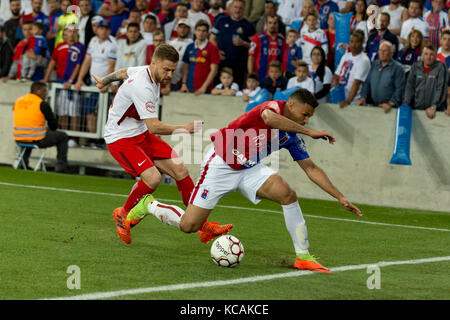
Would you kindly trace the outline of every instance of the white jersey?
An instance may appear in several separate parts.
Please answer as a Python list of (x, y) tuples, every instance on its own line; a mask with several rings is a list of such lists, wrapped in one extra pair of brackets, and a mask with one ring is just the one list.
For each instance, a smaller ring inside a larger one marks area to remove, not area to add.
[(297, 77), (293, 77), (291, 78), (290, 78), (287, 84), (287, 89), (293, 88), (298, 86), (301, 88), (306, 89), (310, 92), (314, 94), (314, 81), (310, 78), (308, 77), (304, 80), (300, 82), (299, 82)]
[[(418, 17), (420, 18), (411, 18), (405, 21), (402, 25), (401, 29), (400, 38), (402, 38), (406, 40), (409, 34), (412, 30), (419, 30), (422, 34), (424, 38), (428, 40), (429, 38), (429, 32), (430, 28), (428, 24), (426, 23), (422, 17)], [(403, 48), (403, 45), (401, 45), (401, 48)]]
[(328, 52), (328, 43), (326, 35), (324, 31), (320, 28), (313, 31), (309, 31), (309, 27), (303, 27), (300, 33), (300, 36), (296, 43), (301, 49), (303, 58), (301, 59), (309, 65), (312, 63), (311, 58), (311, 52), (315, 46), (320, 46), (324, 51), (326, 56)]
[(105, 126), (104, 137), (106, 143), (110, 144), (120, 139), (132, 137), (139, 135), (147, 131), (147, 127), (143, 119), (158, 118), (158, 109), (160, 97), (160, 85), (156, 83), (152, 76), (148, 66), (142, 66), (138, 67), (131, 67), (127, 69), (128, 78), (119, 88), (114, 98), (108, 113), (108, 120)]
[(117, 57), (117, 46), (115, 41), (109, 38), (101, 43), (99, 42), (99, 38), (96, 36), (94, 36), (89, 43), (87, 53), (91, 58), (90, 72), (91, 76), (91, 83), (95, 84), (95, 80), (92, 76), (92, 74), (102, 77), (107, 76), (110, 64), (109, 61), (116, 61)]
[(292, 22), (294, 20), (300, 17), (300, 12), (301, 14), (303, 4), (303, 0), (280, 0), (279, 5), (277, 10), (277, 14), (282, 18), (283, 23), (287, 26), (289, 26)]
[(384, 12), (388, 13), (390, 16), (390, 23), (388, 29), (391, 30), (400, 30), (402, 25), (402, 16), (403, 10), (406, 10), (406, 8), (402, 6), (397, 7), (397, 9), (391, 10), (389, 9), (389, 5), (385, 5), (387, 6), (383, 6), (381, 11)]
[(174, 84), (178, 84), (182, 78), (182, 69), (184, 64), (183, 59), (184, 54), (187, 47), (187, 46), (193, 42), (193, 40), (189, 38), (186, 38), (181, 40), (177, 38), (174, 39), (169, 41), (168, 44), (172, 45), (175, 48), (179, 54), (179, 61), (177, 65), (176, 69), (173, 75), (171, 83)]

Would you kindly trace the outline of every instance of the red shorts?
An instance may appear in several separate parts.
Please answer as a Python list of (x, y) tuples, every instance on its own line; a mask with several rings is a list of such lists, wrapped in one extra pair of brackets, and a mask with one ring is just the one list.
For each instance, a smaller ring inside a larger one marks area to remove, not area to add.
[(134, 137), (120, 139), (112, 143), (107, 145), (111, 154), (124, 169), (135, 177), (139, 176), (144, 171), (154, 166), (154, 160), (161, 159), (166, 159), (177, 158), (178, 154), (173, 150), (171, 146), (155, 135), (147, 132)]

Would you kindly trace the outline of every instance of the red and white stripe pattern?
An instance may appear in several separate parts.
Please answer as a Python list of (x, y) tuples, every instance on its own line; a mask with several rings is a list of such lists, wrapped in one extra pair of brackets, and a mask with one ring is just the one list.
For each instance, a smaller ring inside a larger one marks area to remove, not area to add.
[(215, 151), (210, 157), (206, 163), (203, 169), (203, 171), (200, 178), (195, 187), (192, 193), (189, 203), (192, 205), (197, 194), (199, 189), (204, 182), (210, 164), (213, 159), (216, 156)]

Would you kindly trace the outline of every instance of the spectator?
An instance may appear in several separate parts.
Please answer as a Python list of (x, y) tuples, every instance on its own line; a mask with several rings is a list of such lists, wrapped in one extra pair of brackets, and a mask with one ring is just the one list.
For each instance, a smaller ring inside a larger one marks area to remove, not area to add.
[(312, 49), (316, 46), (321, 46), (327, 55), (328, 49), (328, 45), (327, 38), (325, 32), (321, 29), (317, 27), (318, 19), (316, 13), (308, 13), (305, 18), (306, 27), (302, 28), (300, 33), (300, 37), (297, 41), (297, 45), (301, 47), (303, 59), (307, 64), (311, 64), (311, 53)]
[(166, 23), (174, 19), (174, 11), (172, 8), (172, 0), (161, 0), (160, 3), (160, 8), (155, 11), (159, 20), (161, 27), (162, 29)]
[(338, 5), (339, 9), (339, 12), (342, 13), (347, 13), (351, 12), (355, 2), (355, 0), (332, 0)]
[(244, 0), (234, 0), (230, 6), (230, 16), (222, 16), (217, 19), (213, 29), (212, 28), (210, 38), (212, 42), (216, 43), (219, 49), (222, 67), (228, 67), (232, 69), (235, 81), (241, 88), (244, 84), (247, 70), (248, 50), (250, 46), (251, 37), (255, 34), (255, 30), (253, 26), (248, 20), (243, 17), (244, 7)]
[(146, 47), (145, 64), (148, 65), (151, 63), (154, 52), (157, 46), (161, 44), (165, 43), (164, 35), (161, 30), (156, 30), (153, 35), (153, 41), (151, 45), (147, 45)]
[(402, 97), (404, 92), (405, 82), (405, 74), (401, 65), (401, 64), (393, 59), (395, 49), (391, 42), (383, 40), (379, 46), (378, 53), (379, 59), (373, 62), (368, 76), (363, 85), (361, 96), (356, 103), (358, 105), (363, 105), (368, 104), (380, 107), (387, 113), (391, 110), (392, 107), (399, 107), (402, 103)]
[[(188, 9), (187, 5), (183, 3), (179, 3), (175, 9), (174, 18), (172, 21), (168, 22), (164, 25), (164, 33), (166, 42), (170, 42), (168, 41), (177, 38), (177, 31), (176, 31), (178, 23), (180, 19), (187, 19), (188, 15)], [(192, 33), (192, 29), (190, 33), (187, 37), (193, 39)]]
[(333, 12), (339, 12), (339, 8), (337, 4), (334, 2), (330, 0), (319, 0), (315, 3), (318, 9), (320, 23), (320, 27), (323, 31), (324, 30), (328, 29), (328, 23), (329, 15)]
[(148, 0), (136, 0), (135, 2), (135, 6), (134, 8), (140, 11), (141, 15), (145, 17), (148, 12), (148, 7), (149, 3)]
[(437, 55), (437, 59), (442, 62), (447, 66), (447, 69), (450, 69), (450, 30), (444, 30), (441, 34), (441, 38), (440, 43), (441, 45), (438, 50)]
[[(355, 3), (353, 11), (353, 15), (350, 22), (350, 31), (351, 33), (356, 30), (361, 30), (364, 32), (365, 40), (366, 42), (368, 38), (367, 24), (366, 22), (368, 18), (367, 11), (367, 5), (365, 0), (356, 0)], [(364, 44), (365, 46), (365, 41)]]
[(191, 22), (191, 23), (194, 27), (198, 21), (203, 20), (207, 22), (209, 26), (210, 29), (212, 26), (211, 22), (208, 16), (203, 12), (204, 8), (204, 0), (191, 0), (189, 1), (190, 5), (190, 9), (188, 11), (188, 18)]
[(3, 83), (11, 79), (21, 78), (21, 68), (22, 56), (26, 49), (28, 43), (28, 39), (32, 36), (32, 29), (33, 21), (24, 21), (22, 25), (22, 31), (24, 39), (19, 42), (16, 46), (14, 52), (12, 63), (7, 77), (3, 78)]
[(182, 83), (181, 92), (193, 92), (197, 95), (208, 92), (212, 89), (214, 77), (216, 76), (220, 62), (219, 50), (216, 45), (208, 41), (208, 37), (209, 25), (207, 21), (203, 20), (199, 20), (195, 26), (195, 33), (196, 41), (188, 45), (184, 54), (183, 59), (184, 65), (182, 71)]
[(225, 67), (221, 69), (220, 76), (220, 83), (218, 84), (212, 89), (211, 94), (214, 95), (231, 96), (235, 96), (236, 94), (239, 90), (239, 86), (234, 82), (233, 81), (233, 71), (231, 68)]
[(439, 38), (441, 30), (444, 26), (447, 26), (449, 22), (448, 20), (447, 13), (443, 11), (445, 4), (445, 0), (431, 0), (432, 6), (432, 11), (428, 11), (424, 16), (425, 21), (429, 26), (429, 37), (430, 43), (434, 45), (437, 49), (439, 46)]
[(19, 43), (20, 39), (18, 35), (18, 30), (21, 18), (21, 4), (20, 0), (11, 0), (10, 3), (11, 18), (5, 22), (4, 26), (7, 38), (8, 38), (13, 46), (14, 47)]
[[(45, 68), (48, 62), (47, 57), (49, 53), (46, 39), (43, 35), (44, 31), (44, 25), (39, 22), (34, 22), (32, 25), (32, 36), (28, 39), (26, 51), (23, 53), (22, 60), (22, 67), (21, 78), (24, 78), (31, 81), (38, 67)], [(40, 75), (37, 80), (41, 80), (42, 75)]]
[(11, 66), (14, 52), (14, 48), (13, 45), (6, 35), (5, 28), (2, 26), (0, 26), (0, 78), (5, 78), (8, 76), (9, 70)]
[(423, 51), (422, 56), (423, 60), (414, 63), (408, 76), (405, 89), (403, 103), (408, 105), (417, 110), (425, 110), (426, 115), (431, 119), (435, 117), (436, 110), (443, 111), (445, 107), (447, 92), (448, 75), (446, 66), (435, 58), (437, 58), (436, 50), (433, 45), (425, 45)]
[(120, 69), (125, 68), (131, 67), (140, 66), (145, 64), (146, 52), (146, 44), (140, 32), (139, 24), (135, 23), (129, 23), (127, 27), (126, 39), (119, 39), (117, 42), (117, 60), (115, 68), (116, 71)]
[(92, 9), (91, 0), (79, 0), (78, 5), (80, 8), (80, 13), (81, 15), (79, 23), (79, 41), (87, 47), (90, 41), (95, 35), (92, 26), (92, 19), (95, 15), (95, 13)]
[(408, 36), (404, 49), (400, 50), (398, 56), (397, 60), (401, 63), (407, 76), (409, 71), (414, 63), (422, 59), (423, 37), (422, 33), (418, 30), (412, 30)]
[(282, 70), (287, 79), (289, 79), (295, 76), (295, 70), (298, 62), (302, 57), (302, 51), (300, 47), (295, 44), (298, 38), (298, 34), (297, 30), (293, 29), (289, 29), (288, 33), (287, 31), (286, 47), (284, 51), (282, 62)]
[(263, 33), (266, 29), (266, 21), (268, 16), (276, 16), (278, 21), (278, 28), (277, 32), (280, 34), (285, 35), (286, 28), (282, 18), (281, 16), (277, 14), (277, 7), (276, 3), (272, 0), (266, 0), (265, 7), (264, 15), (262, 15), (256, 24), (255, 29), (257, 34), (258, 33)]
[(365, 53), (363, 52), (364, 34), (361, 30), (355, 30), (350, 37), (350, 51), (345, 53), (341, 59), (333, 77), (332, 89), (333, 88), (339, 85), (344, 86), (346, 100), (339, 102), (340, 107), (343, 108), (351, 104), (354, 104), (360, 97), (362, 88), (362, 84), (366, 79), (370, 70), (370, 61)]
[[(280, 0), (278, 1), (279, 5), (277, 12), (273, 13), (269, 13), (269, 15), (272, 14), (278, 13), (278, 14), (282, 19), (282, 23), (287, 26), (290, 26), (293, 20), (300, 16), (300, 14), (302, 10), (302, 1), (296, 0)], [(263, 31), (259, 31), (257, 32), (261, 32)], [(267, 5), (267, 0), (266, 3)]]
[(403, 22), (401, 29), (400, 38), (399, 40), (401, 49), (405, 44), (408, 36), (412, 30), (419, 30), (422, 34), (424, 40), (428, 43), (429, 35), (429, 30), (430, 30), (429, 26), (422, 17), (423, 4), (422, 4), (421, 0), (410, 0), (408, 10), (409, 18)]
[(48, 0), (48, 6), (50, 11), (49, 16), (49, 29), (46, 36), (48, 43), (50, 53), (52, 53), (55, 46), (55, 40), (57, 31), (55, 27), (57, 20), (63, 13), (61, 9), (61, 4), (60, 0)]
[[(299, 33), (305, 25), (305, 19), (306, 15), (310, 13), (314, 13), (317, 14), (317, 10), (312, 0), (304, 0), (302, 5), (302, 9), (300, 15), (300, 16), (293, 20), (290, 26), (290, 28), (296, 29)], [(321, 25), (316, 26), (319, 28), (320, 26)]]
[(56, 112), (58, 119), (60, 129), (69, 129), (69, 116), (70, 118), (70, 130), (76, 131), (80, 131), (80, 99), (79, 95), (72, 91), (68, 90), (76, 80), (83, 60), (85, 55), (85, 46), (77, 41), (78, 33), (76, 28), (71, 25), (66, 25), (63, 35), (64, 41), (56, 46), (52, 54), (51, 59), (42, 82), (48, 82), (52, 72), (56, 67), (56, 83), (63, 83), (63, 90), (59, 90), (56, 96)]
[(308, 78), (309, 72), (309, 67), (307, 63), (303, 61), (299, 61), (295, 70), (295, 74), (296, 76), (291, 78), (287, 83), (286, 89), (294, 88), (295, 87), (299, 87), (305, 89), (306, 89), (312, 93), (314, 93), (314, 82), (309, 76)]
[[(13, 110), (14, 116), (14, 128), (13, 133), (16, 143), (31, 143), (35, 144), (40, 148), (45, 148), (53, 146), (57, 146), (57, 162), (55, 168), (56, 172), (64, 173), (68, 172), (67, 164), (68, 136), (63, 132), (57, 130), (58, 124), (50, 106), (46, 101), (47, 95), (47, 87), (45, 83), (34, 82), (31, 86), (31, 92), (15, 101)], [(26, 148), (23, 158), (27, 168), (32, 148)]]
[(242, 96), (243, 101), (245, 102), (249, 102), (251, 98), (257, 94), (261, 88), (259, 85), (259, 82), (257, 74), (253, 73), (247, 76), (246, 84), (246, 88), (244, 90), (236, 92), (236, 96)]
[(213, 26), (215, 25), (215, 21), (220, 17), (228, 15), (228, 14), (222, 7), (223, 5), (222, 0), (210, 0), (209, 3), (210, 8), (207, 13), (207, 15), (209, 18)]
[(109, 2), (105, 2), (99, 9), (98, 14), (109, 19), (110, 24), (111, 28), (111, 33), (114, 37), (121, 26), (123, 21), (127, 19), (129, 15), (129, 12), (133, 9), (134, 5), (134, 0), (110, 0)]
[(264, 78), (262, 82), (261, 87), (267, 90), (271, 93), (272, 97), (278, 91), (282, 91), (286, 89), (288, 81), (282, 74), (281, 62), (277, 61), (272, 61), (269, 65), (268, 76)]
[(403, 20), (402, 18), (404, 14), (407, 14), (407, 9), (406, 11), (402, 4), (402, 0), (391, 0), (389, 5), (386, 5), (382, 7), (381, 11), (384, 12), (388, 13), (390, 17), (390, 22), (388, 28), (392, 33), (398, 36), (400, 35), (401, 28)]
[(324, 31), (327, 37), (327, 40), (329, 49), (326, 58), (326, 64), (333, 72), (335, 68), (335, 34), (336, 30), (335, 29), (335, 21), (334, 14), (330, 14), (328, 17), (328, 29)]
[[(89, 43), (86, 54), (80, 69), (77, 80), (74, 87), (75, 91), (79, 92), (82, 86), (86, 86), (87, 85), (84, 80), (89, 71), (90, 75), (88, 84), (95, 87), (96, 82), (92, 75), (93, 74), (100, 77), (103, 77), (111, 73), (115, 70), (115, 65), (117, 58), (117, 45), (109, 37), (111, 32), (108, 21), (106, 20), (101, 21), (97, 27), (97, 36), (93, 37)], [(87, 131), (93, 133), (97, 132), (97, 124), (96, 107), (98, 99), (98, 94), (94, 93), (91, 93), (83, 111), (86, 116), (86, 123)], [(108, 88), (106, 85), (104, 88), (99, 91), (106, 92)]]
[(183, 63), (183, 57), (186, 50), (187, 46), (194, 41), (187, 36), (189, 36), (191, 27), (187, 19), (180, 19), (177, 24), (176, 30), (177, 38), (169, 41), (169, 44), (173, 46), (177, 50), (179, 54), (179, 61), (177, 65), (176, 69), (171, 80), (172, 90), (177, 91), (181, 88), (181, 84)]
[(32, 0), (31, 3), (32, 8), (32, 12), (29, 14), (24, 14), (22, 17), (22, 21), (26, 21), (39, 22), (43, 24), (44, 26), (44, 34), (46, 34), (49, 29), (50, 22), (48, 16), (42, 12), (42, 10), (43, 0)]
[(259, 34), (255, 34), (252, 38), (249, 53), (247, 68), (249, 74), (254, 72), (258, 74), (261, 83), (268, 74), (269, 64), (274, 61), (280, 61), (283, 56), (285, 47), (285, 40), (283, 36), (278, 33), (278, 20), (277, 16), (273, 15), (267, 17), (266, 24), (266, 32)]
[(245, 2), (244, 17), (253, 24), (255, 24), (263, 14), (265, 9), (264, 7), (265, 5), (265, 0), (246, 0)]
[(154, 32), (157, 31), (157, 19), (155, 16), (148, 14), (145, 18), (143, 22), (143, 30), (142, 35), (147, 46), (152, 45), (153, 43)]
[(378, 57), (377, 52), (378, 54), (378, 49), (381, 41), (388, 41), (393, 44), (395, 50), (394, 53), (394, 60), (397, 56), (398, 44), (398, 37), (390, 31), (389, 31), (388, 27), (390, 22), (390, 17), (388, 13), (384, 12), (380, 14), (378, 20), (379, 24), (377, 29), (372, 32), (369, 36), (366, 47), (366, 51), (371, 62), (375, 61)]
[(309, 76), (314, 82), (314, 91), (312, 91), (316, 99), (320, 102), (327, 102), (327, 98), (329, 93), (333, 77), (333, 73), (326, 65), (326, 57), (325, 52), (322, 47), (316, 45), (311, 52), (311, 62), (312, 62), (309, 66)]
[(72, 24), (76, 25), (80, 22), (79, 21), (78, 17), (73, 13), (68, 12), (68, 8), (73, 4), (71, 0), (62, 0), (61, 3), (61, 9), (63, 13), (57, 18), (55, 26), (56, 33), (55, 42), (54, 44), (55, 48), (61, 43), (65, 41), (63, 38), (63, 34), (67, 27), (67, 26)]
[(146, 17), (150, 15), (154, 20), (155, 22), (155, 26), (154, 30), (156, 30), (157, 23), (158, 17), (154, 14), (148, 14), (148, 15), (144, 17), (143, 21), (141, 21), (141, 14), (139, 10), (135, 9), (133, 9), (129, 14), (128, 18), (122, 21), (121, 28), (118, 29), (116, 33), (116, 39), (126, 39), (126, 35), (127, 27), (129, 23), (137, 23), (141, 28), (141, 22), (144, 22)]

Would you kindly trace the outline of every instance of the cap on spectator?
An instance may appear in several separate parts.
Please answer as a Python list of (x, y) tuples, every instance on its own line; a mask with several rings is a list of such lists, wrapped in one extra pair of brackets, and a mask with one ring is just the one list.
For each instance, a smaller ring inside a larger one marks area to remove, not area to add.
[(105, 19), (101, 16), (97, 15), (98, 16), (94, 16), (92, 19), (91, 23), (93, 24), (98, 23), (103, 20)]
[(110, 25), (108, 20), (106, 19), (104, 19), (100, 21), (98, 25), (98, 27), (101, 27), (110, 28)]
[(191, 28), (191, 25), (189, 20), (185, 18), (181, 18), (178, 22), (176, 26), (178, 26), (182, 24), (183, 24)]

